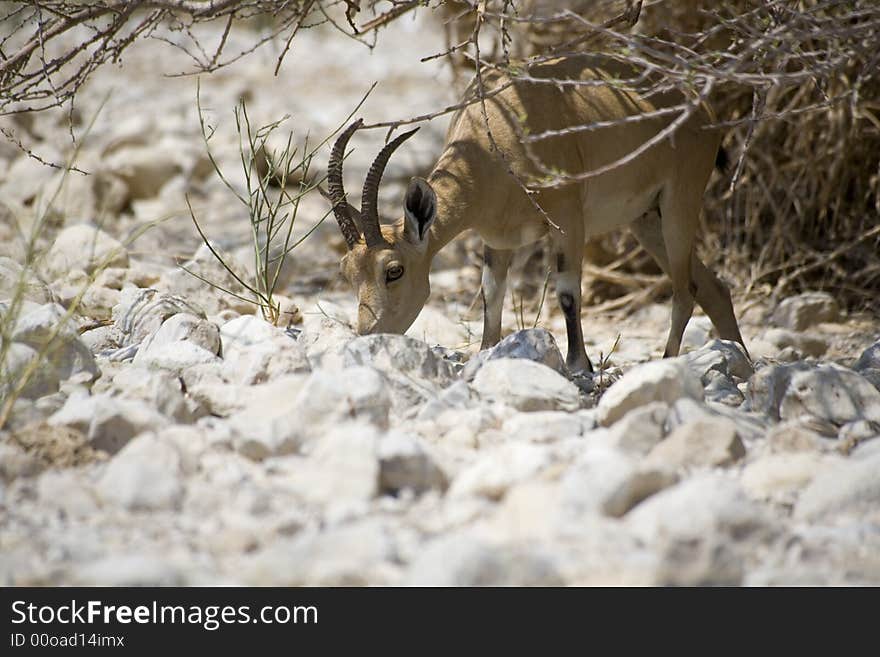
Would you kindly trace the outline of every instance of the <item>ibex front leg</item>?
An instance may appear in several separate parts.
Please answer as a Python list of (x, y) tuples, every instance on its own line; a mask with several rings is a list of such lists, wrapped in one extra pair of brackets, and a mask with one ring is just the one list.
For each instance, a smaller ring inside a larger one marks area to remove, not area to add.
[(556, 269), (556, 288), (557, 298), (564, 315), (566, 323), (568, 346), (566, 365), (571, 373), (593, 372), (593, 366), (585, 351), (581, 319), (581, 289), (583, 246), (584, 242), (582, 232), (570, 227), (570, 234), (560, 235), (551, 240)]
[(506, 291), (507, 275), (513, 252), (512, 250), (497, 250), (485, 245), (484, 250), (484, 260), (482, 274), (481, 294), (483, 302), (483, 332), (480, 350), (494, 346), (500, 340), (503, 304)]

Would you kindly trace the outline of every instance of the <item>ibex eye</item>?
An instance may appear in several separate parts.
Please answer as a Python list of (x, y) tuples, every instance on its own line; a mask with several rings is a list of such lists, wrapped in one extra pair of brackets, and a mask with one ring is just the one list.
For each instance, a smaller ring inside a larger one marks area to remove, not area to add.
[(396, 280), (402, 277), (404, 270), (402, 266), (398, 265), (393, 265), (386, 270), (386, 282), (391, 282)]

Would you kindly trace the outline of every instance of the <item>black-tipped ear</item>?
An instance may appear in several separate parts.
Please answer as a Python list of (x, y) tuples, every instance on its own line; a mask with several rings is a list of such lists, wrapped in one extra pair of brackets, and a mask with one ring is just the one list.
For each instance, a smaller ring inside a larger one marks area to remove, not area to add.
[(410, 181), (405, 200), (405, 234), (410, 241), (415, 244), (422, 244), (426, 238), (428, 230), (436, 217), (436, 194), (428, 182), (422, 178), (414, 177)]

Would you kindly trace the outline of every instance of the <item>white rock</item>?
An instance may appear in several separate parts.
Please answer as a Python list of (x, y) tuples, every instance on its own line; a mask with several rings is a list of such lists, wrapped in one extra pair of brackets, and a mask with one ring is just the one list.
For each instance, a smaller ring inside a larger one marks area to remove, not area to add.
[(188, 397), (207, 412), (218, 417), (227, 417), (235, 413), (244, 411), (250, 400), (251, 394), (259, 395), (259, 388), (236, 384), (231, 382), (226, 362), (221, 363), (213, 362), (193, 366), (183, 371), (181, 377), (184, 383)]
[(466, 382), (459, 380), (443, 390), (435, 397), (422, 406), (417, 416), (417, 420), (429, 421), (451, 409), (464, 410), (475, 408), (478, 404), (478, 397)]
[(184, 492), (180, 455), (174, 447), (151, 433), (145, 433), (130, 442), (110, 461), (98, 483), (98, 492), (105, 503), (118, 505), (131, 510), (147, 510), (172, 509), (179, 505)]
[(795, 510), (795, 519), (814, 520), (829, 517), (836, 517), (846, 514), (857, 514), (876, 510), (880, 504), (880, 454), (873, 457), (847, 462), (839, 467), (827, 469), (814, 478), (801, 495)]
[(766, 366), (760, 369), (756, 373), (749, 381), (746, 396), (748, 404), (750, 410), (768, 416), (774, 420), (780, 420), (779, 407), (781, 402), (795, 373), (809, 370), (811, 365), (801, 362), (791, 364)]
[(854, 445), (863, 442), (875, 439), (880, 437), (880, 423), (863, 419), (847, 423), (839, 430), (838, 437), (841, 441), (848, 442)]
[[(36, 347), (42, 346), (53, 337), (71, 338), (77, 335), (76, 324), (72, 315), (67, 312), (63, 307), (55, 303), (49, 303), (40, 305), (25, 301), (19, 308), (16, 316), (11, 324), (11, 337), (13, 341), (21, 342)], [(5, 304), (0, 309), (4, 314), (10, 310), (9, 305)]]
[(342, 367), (342, 354), (348, 342), (356, 337), (354, 331), (346, 324), (331, 317), (320, 316), (316, 317), (307, 315), (304, 322), (304, 328), (297, 342), (305, 348), (308, 358), (313, 368), (321, 367), (331, 369), (338, 369)]
[(580, 407), (580, 393), (575, 385), (547, 366), (525, 359), (503, 358), (489, 361), (478, 370), (473, 382), (473, 388), (488, 402), (502, 402), (524, 412), (551, 410), (574, 411)]
[(22, 295), (23, 299), (40, 304), (47, 304), (51, 299), (51, 294), (49, 290), (34, 272), (8, 257), (0, 256), (0, 300), (12, 299), (17, 292)]
[(5, 442), (0, 442), (0, 481), (4, 481), (9, 482), (20, 477), (25, 477), (33, 475), (37, 473), (41, 470), (41, 466), (37, 458), (17, 445)]
[(100, 320), (109, 320), (112, 316), (112, 309), (118, 304), (121, 294), (118, 290), (105, 287), (95, 284), (89, 285), (83, 292), (84, 284), (75, 285), (70, 289), (60, 291), (53, 283), (53, 289), (62, 303), (70, 305), (78, 294), (82, 293), (77, 309), (77, 312), (87, 317)]
[(720, 417), (733, 421), (736, 425), (738, 433), (743, 441), (756, 440), (763, 437), (769, 426), (769, 421), (765, 416), (712, 402), (702, 403), (689, 398), (681, 398), (670, 406), (665, 427), (668, 432), (689, 423), (702, 420), (711, 422)]
[(369, 366), (383, 373), (390, 385), (390, 395), (393, 409), (401, 413), (436, 396), (440, 389), (455, 381), (455, 372), (452, 365), (435, 354), (427, 344), (406, 336), (386, 334), (359, 336), (348, 342), (342, 353), (342, 363), (344, 367)]
[(81, 339), (86, 346), (90, 349), (92, 353), (101, 355), (105, 353), (113, 352), (121, 347), (124, 337), (119, 329), (114, 325), (107, 325), (88, 330), (82, 333)]
[(766, 434), (766, 440), (771, 450), (776, 453), (791, 453), (820, 451), (829, 441), (820, 434), (808, 427), (805, 423), (799, 419), (792, 421), (782, 422), (771, 427)]
[(145, 368), (163, 370), (179, 374), (192, 367), (199, 365), (221, 362), (219, 357), (214, 354), (191, 342), (182, 340), (153, 347), (142, 353), (139, 349), (135, 358), (135, 364)]
[[(255, 305), (241, 299), (250, 299), (254, 296), (224, 268), (204, 244), (197, 250), (192, 259), (183, 264), (185, 268), (164, 273), (155, 284), (156, 289), (169, 295), (181, 297), (201, 309), (208, 315), (215, 315), (225, 310), (233, 310), (243, 314), (253, 312)], [(241, 277), (246, 276), (250, 269), (248, 265), (230, 253), (224, 252), (215, 246), (215, 250), (219, 252), (228, 266)], [(208, 280), (214, 285), (233, 293), (228, 294), (207, 284), (202, 279)], [(188, 272), (199, 275), (201, 279)]]
[(853, 369), (860, 372), (869, 369), (880, 369), (880, 340), (870, 347), (864, 350), (853, 366)]
[(124, 344), (139, 344), (157, 331), (167, 319), (178, 313), (186, 313), (199, 317), (204, 317), (204, 311), (184, 299), (165, 294), (151, 288), (142, 288), (128, 287), (121, 292), (119, 303), (113, 308), (112, 315), (115, 325), (124, 337)]
[(229, 421), (238, 436), (235, 442), (238, 449), (250, 457), (258, 459), (271, 455), (295, 452), (330, 429), (350, 420), (359, 420), (387, 430), (390, 401), (384, 377), (378, 371), (365, 367), (343, 369), (338, 375), (319, 370), (309, 375), (289, 375), (268, 383), (253, 387), (245, 410), (230, 417)]
[(540, 363), (565, 376), (568, 374), (562, 355), (551, 333), (544, 329), (535, 328), (517, 331), (507, 336), (492, 348), (480, 352), (468, 362), (462, 374), (462, 378), (469, 381), (473, 379), (479, 369), (487, 362), (498, 359), (524, 359)]
[(698, 420), (680, 426), (674, 430), (662, 441), (655, 446), (647, 456), (645, 463), (653, 467), (677, 470), (683, 468), (728, 466), (742, 458), (746, 452), (735, 423), (725, 418)]
[(535, 443), (549, 443), (570, 438), (579, 438), (592, 427), (592, 422), (586, 418), (577, 414), (558, 411), (544, 411), (528, 413), (518, 413), (504, 421), (502, 431), (513, 440)]
[(743, 575), (743, 555), (754, 551), (757, 546), (772, 538), (774, 532), (772, 523), (760, 508), (748, 500), (736, 483), (720, 475), (706, 474), (694, 476), (653, 496), (636, 507), (626, 517), (628, 527), (640, 539), (650, 545), (662, 555), (662, 564), (658, 573), (658, 583), (691, 585), (708, 584), (730, 585), (741, 583)]
[(220, 328), (219, 332), (222, 345), (222, 351), (224, 355), (231, 350), (243, 348), (285, 337), (284, 331), (255, 315), (242, 315), (223, 324)]
[(116, 554), (74, 566), (69, 575), (71, 583), (78, 586), (124, 587), (163, 586), (181, 586), (186, 584), (186, 578), (179, 568), (172, 564), (164, 554)]
[(64, 406), (49, 418), (49, 424), (73, 427), (85, 434), (93, 447), (115, 454), (135, 436), (146, 431), (161, 429), (169, 423), (168, 419), (150, 406), (139, 400), (117, 398), (104, 393), (88, 397), (70, 396)]
[(856, 460), (871, 458), (876, 455), (880, 454), (880, 440), (872, 440), (860, 443), (852, 451), (849, 455), (851, 459)]
[(446, 489), (446, 478), (444, 473), (434, 462), (417, 437), (398, 431), (390, 431), (381, 437), (378, 444), (378, 453), (380, 465), (380, 486), (382, 491), (395, 492), (405, 489), (420, 493), (430, 489)]
[(601, 445), (608, 448), (617, 450), (634, 457), (641, 457), (647, 455), (666, 435), (665, 426), (669, 412), (669, 406), (662, 402), (652, 402), (639, 407), (628, 413), (620, 420), (610, 427), (595, 429), (584, 436), (590, 445)]
[(682, 359), (666, 359), (637, 366), (628, 372), (608, 389), (601, 398), (597, 407), (599, 425), (608, 426), (619, 420), (632, 410), (651, 402), (660, 401), (671, 403), (683, 397), (699, 400), (703, 400), (703, 389), (699, 380)]
[(775, 551), (763, 559), (760, 567), (752, 571), (743, 583), (748, 586), (876, 586), (880, 581), (880, 537), (869, 525), (845, 524), (838, 527), (825, 524), (801, 523), (794, 528), (792, 535), (786, 542), (787, 549)]
[(399, 560), (394, 537), (384, 523), (371, 520), (365, 520), (342, 526), (329, 528), (323, 531), (309, 531), (291, 540), (275, 542), (266, 549), (247, 556), (238, 572), (246, 585), (267, 586), (343, 586), (392, 585), (398, 583), (397, 567), (392, 565)]
[(99, 498), (91, 482), (83, 475), (82, 471), (74, 468), (59, 470), (49, 469), (42, 473), (37, 481), (37, 493), (41, 507), (60, 511), (73, 518), (84, 519), (94, 518), (99, 511)]
[(558, 565), (552, 555), (542, 548), (527, 544), (492, 544), (465, 532), (454, 535), (441, 537), (427, 544), (407, 571), (404, 583), (409, 586), (558, 586), (564, 583), (558, 571)]
[(503, 497), (507, 490), (515, 484), (528, 480), (550, 465), (553, 460), (551, 454), (544, 448), (527, 443), (511, 443), (485, 453), (462, 471), (453, 479), (448, 493), (450, 497), (480, 496), (495, 500)]
[(46, 304), (23, 314), (17, 318), (12, 335), (12, 341), (25, 344), (38, 352), (42, 370), (51, 370), (52, 379), (56, 377), (61, 381), (74, 377), (81, 383), (93, 381), (100, 375), (100, 371), (89, 348), (80, 340), (73, 321), (66, 311), (57, 304)]
[(191, 314), (181, 312), (173, 315), (164, 321), (158, 330), (143, 341), (133, 362), (138, 363), (140, 359), (146, 358), (154, 351), (171, 344), (181, 342), (187, 342), (197, 346), (214, 355), (220, 353), (220, 336), (218, 327), (207, 320)]
[(729, 378), (718, 372), (710, 371), (703, 382), (704, 386), (704, 394), (707, 402), (714, 402), (737, 408), (743, 404), (745, 397), (737, 385)]
[(353, 367), (342, 370), (338, 375), (321, 372), (315, 372), (306, 379), (294, 400), (294, 406), (297, 410), (299, 421), (308, 427), (318, 429), (335, 425), (346, 419), (362, 420), (381, 429), (387, 429), (390, 404), (387, 384), (380, 372), (368, 367)]
[(743, 470), (741, 478), (742, 486), (749, 497), (758, 500), (771, 500), (779, 502), (790, 503), (794, 502), (794, 495), (810, 483), (817, 474), (830, 467), (834, 467), (840, 461), (836, 457), (807, 452), (797, 452), (786, 454), (771, 454), (760, 458), (747, 465)]
[(781, 419), (793, 419), (803, 416), (807, 416), (839, 426), (862, 419), (880, 423), (880, 392), (863, 377), (849, 369), (829, 364), (823, 364), (811, 370), (796, 372), (792, 377), (780, 404), (779, 411)]
[(88, 274), (100, 267), (126, 267), (128, 263), (128, 254), (124, 246), (105, 232), (88, 224), (79, 224), (65, 228), (57, 235), (53, 244), (43, 260), (43, 268), (50, 280), (62, 276), (71, 269), (82, 269)]
[(681, 347), (683, 351), (698, 349), (704, 346), (710, 337), (713, 327), (710, 319), (703, 315), (695, 315), (690, 320), (686, 326), (684, 333), (682, 337)]
[(727, 377), (745, 381), (752, 376), (754, 370), (740, 344), (731, 341), (716, 339), (697, 350), (684, 355), (683, 359), (694, 372), (706, 383), (709, 372), (717, 372)]
[(20, 399), (37, 399), (58, 392), (62, 375), (44, 359), (41, 359), (37, 350), (24, 344), (14, 342), (9, 345), (4, 362), (0, 363), (0, 394), (4, 399), (11, 391), (20, 387), (19, 395)]
[(441, 345), (452, 349), (463, 348), (469, 343), (467, 328), (449, 318), (447, 314), (430, 306), (425, 306), (405, 334), (430, 345)]
[(773, 345), (780, 352), (786, 349), (793, 349), (804, 356), (821, 357), (826, 353), (829, 347), (828, 340), (821, 335), (804, 333), (787, 329), (773, 328), (765, 331), (762, 336), (763, 340)]
[(363, 423), (349, 422), (333, 428), (316, 441), (313, 451), (294, 484), (301, 494), (309, 503), (323, 507), (347, 507), (365, 504), (380, 492), (380, 466), (378, 450), (379, 435), (375, 427)]
[(775, 325), (796, 331), (800, 331), (823, 322), (835, 322), (839, 320), (840, 312), (837, 302), (831, 294), (824, 292), (806, 292), (796, 296), (784, 299), (774, 311), (771, 319)]
[(224, 371), (228, 378), (238, 384), (249, 385), (271, 381), (290, 374), (302, 374), (310, 372), (311, 365), (302, 346), (285, 334), (267, 341), (244, 347), (231, 347), (224, 352)]
[(121, 397), (141, 400), (167, 417), (182, 423), (190, 423), (199, 416), (196, 404), (189, 403), (183, 391), (179, 377), (164, 371), (149, 370), (139, 367), (125, 367), (112, 377), (112, 385)]
[[(25, 154), (21, 154), (11, 162), (6, 178), (2, 186), (2, 197), (8, 201), (16, 201), (22, 204), (30, 203), (38, 199), (42, 195), (49, 195), (49, 190), (56, 186), (50, 184), (56, 174), (56, 170)], [(49, 143), (43, 143), (48, 148), (41, 151), (41, 156), (55, 162), (64, 162), (65, 158), (54, 148)]]
[(145, 199), (157, 196), (164, 185), (182, 170), (176, 152), (165, 146), (151, 144), (138, 147), (120, 147), (107, 157), (106, 168), (126, 183), (129, 199)]
[(253, 386), (245, 396), (240, 386), (222, 386), (214, 395), (224, 391), (240, 395), (239, 402), (244, 405), (243, 410), (230, 414), (229, 424), (235, 436), (233, 443), (238, 452), (254, 460), (261, 460), (270, 456), (295, 453), (305, 441), (304, 430), (298, 411), (290, 401), (304, 391), (307, 377), (300, 375), (288, 375), (270, 383)]
[(635, 506), (652, 495), (677, 482), (677, 477), (672, 473), (648, 466), (644, 467), (637, 465), (636, 461), (618, 451), (606, 448), (593, 448), (585, 452), (575, 465), (567, 471), (562, 480), (563, 502), (576, 517), (586, 512), (618, 517), (622, 516)]

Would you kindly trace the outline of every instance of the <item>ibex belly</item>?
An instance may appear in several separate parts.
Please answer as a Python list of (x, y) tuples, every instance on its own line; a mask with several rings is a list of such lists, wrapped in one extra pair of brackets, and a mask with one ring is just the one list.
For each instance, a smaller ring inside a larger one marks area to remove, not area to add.
[(588, 238), (627, 226), (648, 211), (655, 207), (662, 186), (656, 183), (633, 187), (622, 184), (620, 180), (615, 181), (612, 176), (600, 177), (585, 184), (582, 195), (582, 215), (584, 230), (584, 237)]
[(524, 221), (511, 222), (507, 224), (507, 228), (499, 230), (497, 226), (489, 226), (479, 231), (481, 239), (491, 248), (499, 250), (513, 250), (533, 243), (544, 237), (548, 231), (548, 225), (543, 221), (531, 218)]

